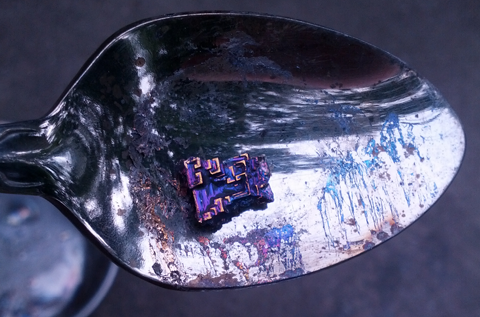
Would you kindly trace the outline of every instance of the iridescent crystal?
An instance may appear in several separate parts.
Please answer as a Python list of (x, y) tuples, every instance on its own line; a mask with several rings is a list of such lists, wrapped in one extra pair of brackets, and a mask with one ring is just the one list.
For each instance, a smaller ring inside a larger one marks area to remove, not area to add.
[(195, 203), (196, 211), (196, 218), (200, 223), (212, 221), (218, 218), (224, 218), (225, 213), (235, 215), (247, 209), (264, 208), (267, 203), (274, 201), (273, 193), (268, 183), (270, 176), (270, 169), (264, 156), (249, 158), (249, 154), (245, 153), (222, 162), (217, 158), (207, 160), (203, 160), (198, 157), (192, 157), (184, 161), (185, 171), (187, 178), (188, 186), (192, 191)]

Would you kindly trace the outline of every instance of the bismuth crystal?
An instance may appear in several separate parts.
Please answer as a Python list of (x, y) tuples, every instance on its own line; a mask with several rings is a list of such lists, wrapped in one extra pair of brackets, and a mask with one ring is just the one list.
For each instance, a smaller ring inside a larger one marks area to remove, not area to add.
[(261, 208), (274, 200), (273, 193), (268, 183), (271, 173), (266, 158), (262, 156), (249, 158), (249, 155), (247, 153), (222, 161), (218, 158), (203, 160), (198, 157), (192, 157), (184, 161), (185, 173), (187, 180), (188, 186), (192, 191), (196, 209), (196, 219), (201, 223), (213, 223), (217, 219), (225, 218), (226, 213), (232, 216), (248, 209), (252, 209)]

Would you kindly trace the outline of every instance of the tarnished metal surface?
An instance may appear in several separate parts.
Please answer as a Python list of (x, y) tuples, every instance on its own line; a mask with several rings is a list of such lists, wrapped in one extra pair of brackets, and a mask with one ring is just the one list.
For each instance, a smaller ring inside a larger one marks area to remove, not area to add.
[[(464, 137), (459, 120), (433, 86), (393, 56), (357, 40), (333, 31), (295, 20), (251, 14), (215, 13), (172, 16), (142, 22), (119, 33), (102, 47), (51, 113), (39, 121), (12, 125), (2, 128), (3, 153), (1, 157), (2, 190), (45, 195), (59, 201), (82, 223), (121, 264), (147, 279), (165, 286), (184, 288), (212, 288), (245, 286), (271, 282), (316, 271), (357, 255), (392, 237), (418, 218), (437, 200), (455, 175), (464, 152)], [(195, 218), (196, 208), (191, 195), (182, 187), (177, 171), (178, 163), (189, 157), (228, 159), (247, 152), (253, 157), (266, 156), (273, 169), (269, 182), (276, 198), (265, 209), (244, 211), (219, 228), (202, 227)]]

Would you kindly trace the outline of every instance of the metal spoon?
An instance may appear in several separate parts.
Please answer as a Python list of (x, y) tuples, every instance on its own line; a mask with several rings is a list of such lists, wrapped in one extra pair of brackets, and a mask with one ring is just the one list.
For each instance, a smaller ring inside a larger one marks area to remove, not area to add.
[(246, 13), (199, 13), (168, 16), (142, 21), (118, 32), (95, 53), (50, 113), (39, 120), (0, 126), (0, 192), (40, 195), (56, 203), (71, 219), (88, 232), (115, 261), (135, 274), (162, 286), (185, 289), (222, 288), (256, 285), (308, 274), (341, 262), (366, 251), (399, 233), (422, 215), (442, 194), (457, 172), (464, 152), (464, 134), (456, 115), (432, 85), (395, 57), (365, 43), (329, 29), (292, 19)]

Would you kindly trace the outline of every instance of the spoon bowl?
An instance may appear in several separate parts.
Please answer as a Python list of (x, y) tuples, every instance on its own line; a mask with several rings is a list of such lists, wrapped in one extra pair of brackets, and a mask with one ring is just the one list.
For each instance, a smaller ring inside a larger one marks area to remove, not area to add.
[(292, 19), (249, 13), (198, 13), (173, 15), (142, 21), (125, 28), (106, 41), (87, 63), (50, 113), (38, 120), (0, 126), (0, 192), (40, 195), (54, 202), (104, 249), (115, 262), (139, 276), (162, 286), (183, 289), (229, 288), (262, 284), (308, 274), (333, 265), (369, 250), (399, 233), (422, 215), (444, 192), (458, 170), (464, 151), (464, 135), (459, 121), (452, 109), (433, 86), (397, 58), (368, 44), (329, 29)]

